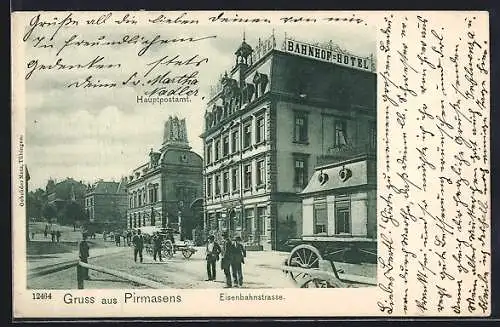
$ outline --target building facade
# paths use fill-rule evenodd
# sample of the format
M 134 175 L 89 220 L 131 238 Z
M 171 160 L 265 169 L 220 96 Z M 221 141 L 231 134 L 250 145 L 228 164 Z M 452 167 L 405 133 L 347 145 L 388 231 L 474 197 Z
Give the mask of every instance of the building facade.
M 302 239 L 311 241 L 328 243 L 329 253 L 340 252 L 335 250 L 350 248 L 354 245 L 363 250 L 356 253 L 351 260 L 359 260 L 369 262 L 375 262 L 377 232 L 376 193 L 377 185 L 376 162 L 376 156 L 371 154 L 366 154 L 341 161 L 335 160 L 330 163 L 316 167 L 314 173 L 305 189 L 301 192 L 303 209 Z M 337 261 L 347 261 L 346 258 L 337 258 Z
M 302 201 L 299 193 L 303 190 L 312 174 L 315 166 L 326 156 L 340 160 L 362 153 L 375 151 L 376 129 L 376 78 L 369 59 L 349 55 L 332 48 L 321 48 L 286 38 L 280 45 L 272 36 L 253 48 L 244 40 L 235 53 L 235 63 L 232 69 L 224 74 L 214 87 L 205 114 L 205 129 L 203 135 L 205 158 L 204 166 L 205 230 L 212 233 L 226 230 L 233 234 L 241 234 L 247 243 L 265 249 L 278 249 L 288 239 L 302 234 Z
M 191 239 L 193 230 L 203 222 L 198 213 L 191 208 L 196 199 L 202 197 L 202 173 L 203 165 L 201 156 L 192 151 L 188 143 L 185 119 L 180 120 L 176 117 L 169 117 L 164 126 L 164 132 L 163 143 L 159 151 L 150 150 L 149 160 L 132 171 L 131 175 L 127 179 L 128 200 L 127 221 L 127 226 L 131 229 L 149 226 L 168 227 L 182 231 L 181 237 Z
M 58 210 L 62 210 L 67 203 L 75 200 L 78 204 L 83 205 L 83 200 L 86 192 L 87 186 L 81 181 L 77 181 L 72 178 L 67 178 L 57 183 L 54 179 L 49 179 L 46 188 L 47 200 L 49 205 L 54 205 Z
M 126 187 L 126 180 L 124 178 L 119 182 L 98 180 L 94 185 L 88 186 L 84 201 L 84 208 L 91 224 L 97 227 L 97 230 L 116 230 L 125 228 L 124 220 L 126 216 L 126 212 L 128 203 Z

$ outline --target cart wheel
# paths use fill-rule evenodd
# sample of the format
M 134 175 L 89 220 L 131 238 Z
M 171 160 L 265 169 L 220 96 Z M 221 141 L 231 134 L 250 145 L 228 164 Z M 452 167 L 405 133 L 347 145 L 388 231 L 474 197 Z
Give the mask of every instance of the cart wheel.
M 170 240 L 166 240 L 163 245 L 163 249 L 165 254 L 167 258 L 172 258 L 174 254 L 174 248 L 173 244 Z
M 190 249 L 184 249 L 183 248 L 182 253 L 184 257 L 185 258 L 187 259 L 191 257 L 193 253 Z
M 310 279 L 309 279 L 300 286 L 302 288 L 332 288 L 336 286 L 332 285 L 327 281 L 320 279 L 316 278 L 312 278 Z
M 321 254 L 319 252 L 316 248 L 310 245 L 306 244 L 302 244 L 295 247 L 292 251 L 289 257 L 288 261 L 288 265 L 307 269 L 319 269 L 319 261 L 322 260 Z M 290 277 L 296 282 L 300 281 L 302 279 L 307 277 L 307 274 L 301 273 L 295 273 L 289 272 Z

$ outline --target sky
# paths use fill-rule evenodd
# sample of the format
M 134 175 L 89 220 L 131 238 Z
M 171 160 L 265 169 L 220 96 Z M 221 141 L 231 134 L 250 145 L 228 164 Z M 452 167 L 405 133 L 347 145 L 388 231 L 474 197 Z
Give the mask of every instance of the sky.
M 119 46 L 102 49 L 90 48 L 66 49 L 58 57 L 54 50 L 34 49 L 29 41 L 25 43 L 25 74 L 30 61 L 37 60 L 39 64 L 53 64 L 59 57 L 67 64 L 85 63 L 98 55 L 104 55 L 106 62 L 121 63 L 121 68 L 98 73 L 94 71 L 35 71 L 25 85 L 26 99 L 26 161 L 30 174 L 30 189 L 44 188 L 49 178 L 60 180 L 70 177 L 90 184 L 100 179 L 117 181 L 123 176 L 128 176 L 134 168 L 146 162 L 150 148 L 158 149 L 162 142 L 164 122 L 172 115 L 186 119 L 188 138 L 194 152 L 203 155 L 202 139 L 198 136 L 202 133 L 205 105 L 210 87 L 225 70 L 230 70 L 235 62 L 234 52 L 241 43 L 244 33 L 247 43 L 254 46 L 259 38 L 266 39 L 274 32 L 278 43 L 283 40 L 285 34 L 306 42 L 325 42 L 330 40 L 354 54 L 366 56 L 376 52 L 375 29 L 361 25 L 341 23 L 334 25 L 330 24 L 282 26 L 266 25 L 200 25 L 189 27 L 152 26 L 131 28 L 114 26 L 100 27 L 83 27 L 62 28 L 57 35 L 61 42 L 76 32 L 83 38 L 94 39 L 103 34 L 109 39 L 118 38 L 128 33 L 138 33 L 151 37 L 159 33 L 162 37 L 217 36 L 187 45 L 168 45 L 154 48 L 139 58 L 133 45 L 125 48 Z M 187 57 L 197 54 L 210 60 L 200 68 L 200 96 L 192 99 L 192 103 L 171 103 L 160 105 L 138 104 L 135 97 L 143 91 L 132 87 L 120 87 L 113 89 L 72 89 L 66 87 L 69 81 L 82 80 L 91 73 L 103 81 L 122 81 L 134 71 L 144 71 L 145 64 L 167 55 L 173 56 L 177 54 Z

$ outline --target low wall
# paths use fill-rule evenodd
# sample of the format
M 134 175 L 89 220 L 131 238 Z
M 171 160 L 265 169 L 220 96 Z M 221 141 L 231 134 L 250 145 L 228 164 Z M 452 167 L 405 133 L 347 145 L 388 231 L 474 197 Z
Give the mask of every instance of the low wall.
M 79 250 L 78 249 L 78 242 L 70 242 L 66 241 L 57 243 L 57 242 L 51 243 L 53 242 L 35 241 L 29 241 L 27 244 L 27 254 L 30 255 L 51 254 L 62 253 L 67 253 Z

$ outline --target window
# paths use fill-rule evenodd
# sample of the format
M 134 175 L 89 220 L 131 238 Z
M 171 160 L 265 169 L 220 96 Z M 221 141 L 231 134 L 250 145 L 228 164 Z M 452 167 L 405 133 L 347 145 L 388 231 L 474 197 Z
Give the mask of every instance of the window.
M 254 211 L 253 209 L 246 209 L 245 212 L 245 229 L 250 235 L 253 231 L 253 227 Z
M 155 185 L 154 188 L 154 202 L 158 202 L 158 185 Z
M 224 138 L 223 136 L 223 157 L 225 157 L 229 155 L 229 136 L 225 136 Z
M 251 144 L 251 123 L 248 123 L 244 126 L 243 130 L 244 134 L 244 140 L 243 147 L 246 148 L 250 146 Z
M 219 160 L 220 152 L 220 140 L 218 140 L 215 142 L 215 146 L 214 150 L 215 152 L 214 156 L 216 162 L 217 161 Z
M 143 226 L 141 224 L 141 213 L 138 213 L 138 227 L 139 227 Z
M 207 196 L 210 197 L 212 196 L 212 191 L 213 187 L 212 182 L 212 177 L 207 177 L 207 188 L 206 193 L 207 191 Z
M 213 230 L 217 229 L 217 220 L 215 214 L 216 213 L 209 213 L 208 216 L 208 223 L 211 230 Z
M 227 171 L 223 173 L 223 193 L 226 194 L 229 192 L 229 171 L 228 173 Z
M 244 166 L 244 188 L 246 189 L 250 189 L 252 186 L 252 175 L 251 166 L 252 165 L 248 164 Z
M 210 143 L 207 147 L 206 152 L 206 158 L 207 164 L 210 164 L 212 161 L 212 146 Z
M 320 203 L 318 204 L 314 204 L 314 234 L 325 233 L 327 233 L 327 224 L 328 220 L 327 215 L 327 210 L 326 203 Z
M 306 160 L 305 158 L 301 158 L 299 159 L 295 159 L 295 166 L 294 164 L 295 169 L 294 184 L 296 186 L 301 187 L 305 186 L 306 182 L 307 174 L 307 169 Z
M 307 115 L 304 113 L 297 113 L 299 112 L 295 113 L 295 121 L 294 140 L 295 142 L 299 142 L 304 143 L 308 141 L 307 128 Z
M 334 144 L 335 147 L 342 147 L 348 145 L 347 136 L 347 130 L 346 128 L 347 124 L 345 120 L 336 120 L 335 123 Z
M 256 181 L 258 186 L 261 186 L 265 184 L 265 164 L 264 166 L 265 161 L 263 160 L 259 160 L 261 161 L 257 161 L 257 172 L 256 170 L 257 176 L 257 181 Z
M 232 190 L 234 191 L 238 190 L 239 186 L 239 173 L 238 168 L 234 168 L 233 170 L 232 168 Z
M 370 128 L 369 137 L 370 141 L 369 145 L 370 149 L 375 150 L 376 150 L 377 144 L 377 129 L 376 122 L 370 122 Z
M 265 139 L 265 128 L 264 123 L 265 121 L 264 116 L 260 116 L 262 117 L 258 117 L 256 123 L 256 143 L 259 143 L 264 141 Z
M 138 206 L 141 206 L 142 204 L 142 192 L 139 192 L 138 195 Z
M 133 194 L 130 194 L 129 202 L 131 202 L 129 204 L 131 209 L 133 206 Z
M 335 206 L 335 234 L 350 234 L 350 210 L 349 201 L 344 200 L 342 201 L 336 201 Z
M 239 132 L 237 131 L 233 131 L 232 134 L 232 153 L 234 153 L 238 151 L 239 147 Z
M 215 194 L 216 196 L 220 194 L 220 175 L 218 174 L 216 175 L 215 176 Z
M 257 208 L 257 226 L 258 230 L 260 233 L 260 235 L 264 235 L 266 232 L 265 226 L 266 212 L 266 208 L 264 207 L 260 207 L 262 208 Z

